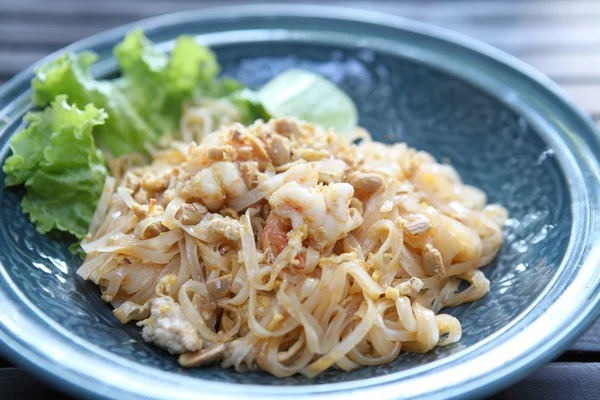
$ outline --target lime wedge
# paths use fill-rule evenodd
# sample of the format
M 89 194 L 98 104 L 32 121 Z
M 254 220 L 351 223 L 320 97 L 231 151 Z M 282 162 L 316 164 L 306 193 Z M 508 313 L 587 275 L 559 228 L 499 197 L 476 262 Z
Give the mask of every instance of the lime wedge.
M 357 112 L 355 104 L 344 92 L 332 83 L 321 76 L 304 70 L 288 70 L 267 83 L 263 88 L 258 91 L 258 97 L 264 108 L 271 116 L 276 117 L 292 116 L 328 128 L 332 127 L 339 133 L 347 132 L 357 125 Z

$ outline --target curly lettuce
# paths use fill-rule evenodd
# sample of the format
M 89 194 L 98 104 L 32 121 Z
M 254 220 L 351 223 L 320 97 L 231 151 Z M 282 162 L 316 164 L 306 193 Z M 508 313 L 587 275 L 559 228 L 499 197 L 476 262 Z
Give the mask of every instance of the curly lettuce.
M 27 213 L 39 232 L 46 233 L 53 229 L 58 229 L 72 234 L 80 240 L 85 236 L 108 173 L 102 152 L 97 148 L 94 138 L 95 131 L 104 126 L 108 117 L 105 111 L 89 103 L 83 110 L 67 102 L 67 95 L 59 95 L 41 112 L 30 112 L 24 119 L 30 123 L 26 128 L 13 136 L 10 143 L 13 154 L 6 160 L 3 169 L 7 176 L 5 181 L 8 186 L 24 184 L 26 193 L 22 201 L 22 209 Z
M 46 107 L 57 95 L 67 95 L 71 102 L 81 105 L 93 104 L 96 108 L 103 108 L 109 117 L 105 124 L 96 130 L 98 141 L 115 156 L 135 152 L 147 154 L 147 143 L 152 145 L 157 143 L 159 135 L 132 107 L 129 101 L 112 82 L 95 80 L 89 73 L 89 67 L 98 57 L 93 53 L 85 52 L 76 55 L 68 53 L 36 70 L 36 77 L 32 80 L 33 96 L 33 104 L 39 107 Z
M 176 40 L 174 48 L 170 56 L 160 50 L 144 36 L 140 29 L 127 35 L 114 51 L 120 67 L 122 77 L 117 83 L 134 108 L 148 124 L 158 130 L 161 135 L 173 135 L 178 129 L 182 113 L 182 106 L 185 101 L 205 94 L 219 81 L 215 79 L 220 69 L 213 52 L 209 48 L 198 45 L 191 36 L 181 36 Z
M 146 38 L 141 30 L 136 30 L 127 35 L 115 48 L 114 52 L 121 70 L 121 77 L 111 81 L 94 80 L 88 69 L 98 59 L 95 53 L 66 54 L 36 70 L 36 75 L 32 82 L 34 106 L 46 107 L 57 95 L 66 94 L 72 102 L 83 105 L 90 103 L 105 110 L 109 117 L 105 124 L 96 130 L 98 143 L 115 157 L 128 153 L 139 153 L 148 156 L 148 149 L 156 146 L 160 137 L 164 135 L 172 135 L 177 131 L 183 103 L 195 96 L 220 94 L 233 91 L 232 87 L 239 89 L 240 85 L 229 80 L 215 80 L 219 66 L 212 51 L 198 44 L 190 36 L 180 36 L 170 56 Z

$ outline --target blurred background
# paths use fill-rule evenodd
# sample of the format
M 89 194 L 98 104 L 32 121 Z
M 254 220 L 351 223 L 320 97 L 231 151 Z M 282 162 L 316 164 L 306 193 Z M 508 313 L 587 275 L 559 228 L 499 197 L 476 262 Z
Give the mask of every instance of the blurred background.
M 472 36 L 498 47 L 526 61 L 555 80 L 588 112 L 600 121 L 600 1 L 596 0 L 377 0 L 370 1 L 350 0 L 299 1 L 181 0 L 0 0 L 0 84 L 16 73 L 48 54 L 70 43 L 106 29 L 141 19 L 172 12 L 219 6 L 260 3 L 307 3 L 359 8 L 392 14 L 427 22 Z

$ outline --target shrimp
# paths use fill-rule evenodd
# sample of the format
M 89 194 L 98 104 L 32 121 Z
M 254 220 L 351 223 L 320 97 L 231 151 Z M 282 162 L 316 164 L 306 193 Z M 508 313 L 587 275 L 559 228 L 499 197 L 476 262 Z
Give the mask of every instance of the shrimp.
M 442 165 L 432 162 L 421 164 L 418 171 L 413 178 L 413 184 L 424 193 L 430 204 L 442 209 L 446 209 L 448 203 L 454 202 L 467 209 L 479 211 L 487 204 L 487 196 L 482 190 L 472 186 L 463 184 L 457 172 L 451 167 L 447 165 Z
M 283 251 L 288 244 L 288 233 L 292 228 L 284 222 L 283 218 L 282 218 L 272 212 L 268 217 L 260 238 L 261 245 L 265 251 L 266 258 L 269 262 L 273 262 L 278 255 Z M 298 269 L 303 269 L 305 265 L 304 259 L 300 253 L 295 257 L 300 263 L 295 267 Z
M 335 183 L 324 186 L 310 187 L 305 187 L 296 182 L 288 182 L 276 191 L 269 200 L 274 213 L 284 218 L 289 218 L 294 229 L 298 229 L 305 225 L 308 229 L 308 237 L 313 243 L 315 248 L 320 250 L 333 245 L 339 240 L 344 238 L 350 232 L 362 224 L 363 218 L 356 210 L 349 207 L 354 191 L 353 187 L 347 183 Z
M 429 220 L 430 228 L 426 232 L 419 234 L 415 234 L 404 227 L 405 232 L 404 241 L 413 248 L 423 250 L 428 244 L 439 250 L 443 259 L 445 267 L 455 263 L 478 259 L 480 258 L 483 251 L 483 246 L 481 238 L 474 229 L 461 223 L 455 219 L 443 214 L 431 207 L 424 207 L 420 213 L 405 216 L 413 222 L 423 219 Z
M 308 188 L 316 186 L 318 184 L 319 174 L 316 163 L 309 163 L 307 164 L 301 164 L 293 166 L 286 171 L 284 175 L 284 183 L 288 183 L 292 182 L 296 183 L 300 186 Z
M 248 189 L 241 176 L 237 167 L 233 163 L 220 161 L 212 164 L 208 167 L 202 169 L 193 176 L 185 185 L 182 191 L 182 195 L 186 200 L 195 199 L 199 199 L 205 205 L 207 209 L 213 212 L 217 211 L 223 207 L 227 199 L 233 199 L 241 197 L 248 193 Z

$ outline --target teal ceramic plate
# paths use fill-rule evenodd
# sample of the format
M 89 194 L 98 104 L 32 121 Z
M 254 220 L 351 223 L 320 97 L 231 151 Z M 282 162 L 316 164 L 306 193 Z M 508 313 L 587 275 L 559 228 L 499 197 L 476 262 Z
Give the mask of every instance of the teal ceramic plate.
M 125 398 L 199 398 L 207 399 L 250 398 L 395 398 L 485 395 L 509 384 L 562 351 L 598 314 L 600 274 L 599 264 L 599 136 L 594 125 L 553 82 L 515 59 L 479 42 L 413 21 L 363 11 L 311 6 L 274 6 L 270 5 L 206 10 L 164 16 L 103 33 L 69 46 L 68 51 L 95 50 L 101 57 L 93 71 L 98 77 L 114 76 L 117 68 L 110 51 L 124 33 L 139 24 L 152 40 L 168 48 L 179 34 L 195 34 L 198 41 L 211 46 L 216 52 L 224 72 L 255 88 L 287 68 L 296 67 L 317 71 L 341 86 L 357 102 L 361 122 L 379 141 L 405 141 L 455 165 L 466 181 L 484 189 L 492 200 L 508 207 L 511 217 L 505 231 L 505 243 L 496 260 L 484 270 L 491 282 L 491 292 L 479 301 L 450 311 L 462 321 L 464 336 L 460 342 L 425 354 L 404 354 L 390 364 L 362 368 L 348 373 L 331 370 L 312 380 L 297 376 L 279 380 L 261 372 L 240 373 L 215 367 L 183 371 L 165 352 L 142 343 L 135 326 L 121 326 L 102 302 L 96 288 L 75 275 L 79 262 L 58 238 L 39 235 L 20 210 L 21 193 L 0 186 L 0 335 L 6 355 L 44 380 L 77 395 Z M 22 115 L 31 108 L 29 82 L 33 75 L 30 67 L 0 89 L 0 141 L 2 159 L 8 155 L 7 141 L 20 128 Z

